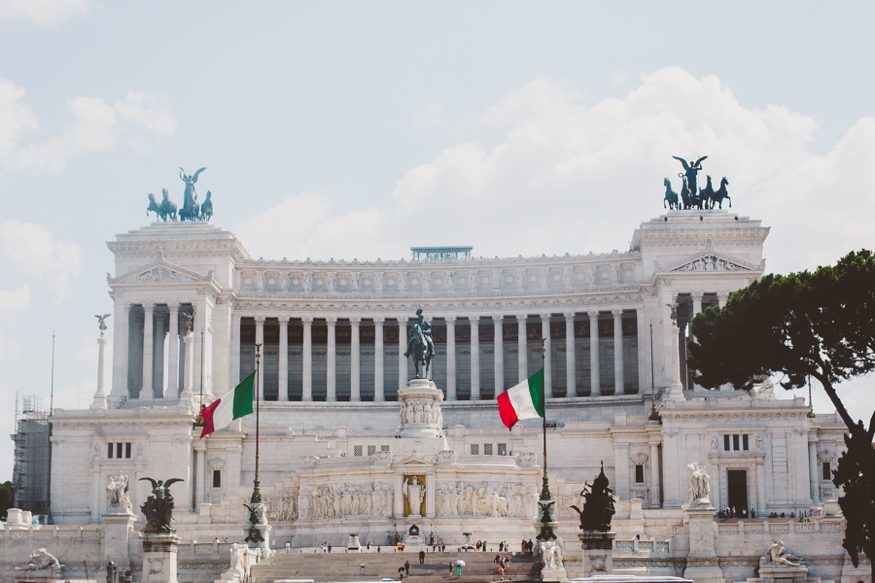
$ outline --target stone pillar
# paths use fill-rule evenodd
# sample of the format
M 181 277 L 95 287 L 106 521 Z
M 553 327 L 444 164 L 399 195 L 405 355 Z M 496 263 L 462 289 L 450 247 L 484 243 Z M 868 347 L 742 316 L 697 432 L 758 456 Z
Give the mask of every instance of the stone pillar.
M 106 409 L 108 405 L 104 381 L 105 357 L 105 348 L 107 341 L 104 335 L 104 331 L 100 329 L 100 335 L 97 340 L 98 346 L 98 360 L 97 383 L 97 390 L 94 397 L 92 405 L 92 409 Z
M 590 327 L 590 352 L 591 384 L 591 396 L 597 396 L 601 394 L 600 379 L 600 363 L 599 340 L 598 321 L 599 311 L 587 311 Z
M 351 341 L 350 380 L 350 401 L 361 401 L 360 374 L 360 326 L 361 318 L 356 317 L 349 318 L 351 329 Z
M 385 402 L 384 387 L 384 316 L 374 317 L 375 337 L 374 377 L 374 402 Z
M 582 577 L 591 577 L 594 575 L 602 575 L 611 574 L 613 568 L 612 561 L 614 532 L 586 531 L 582 531 L 578 536 L 583 552 Z
M 672 311 L 670 306 L 665 306 L 668 313 L 665 317 L 664 322 L 669 331 L 670 342 L 669 357 L 669 390 L 667 398 L 674 400 L 684 400 L 683 391 L 683 384 L 681 380 L 681 368 L 679 348 L 680 336 L 680 331 L 677 324 L 676 318 L 672 318 Z M 676 305 L 676 296 L 672 296 L 672 304 Z
M 650 485 L 649 489 L 650 495 L 650 508 L 656 508 L 660 507 L 659 476 L 659 441 L 650 441 Z M 657 420 L 652 423 L 659 423 Z
M 327 351 L 326 402 L 334 402 L 337 400 L 336 395 L 336 326 L 337 318 L 332 316 L 326 317 L 327 331 Z
M 503 315 L 493 315 L 494 339 L 494 395 L 496 396 L 503 392 L 505 387 L 504 378 L 503 330 Z
M 288 390 L 289 386 L 288 377 L 288 332 L 289 316 L 281 316 L 278 318 L 279 324 L 279 344 L 278 367 L 278 401 L 289 401 Z
M 544 369 L 544 380 L 545 398 L 553 397 L 552 388 L 552 373 L 551 350 L 551 332 L 550 328 L 551 318 L 551 313 L 540 314 L 542 331 L 541 334 L 544 341 L 544 357 L 543 361 Z
M 520 314 L 516 315 L 518 331 L 518 371 L 517 384 L 528 378 L 528 353 L 526 324 L 527 318 L 527 314 Z
M 414 378 L 407 382 L 407 386 L 398 392 L 400 404 L 402 422 L 399 437 L 404 438 L 433 438 L 438 437 L 444 439 L 442 450 L 448 450 L 448 445 L 443 437 L 442 428 L 442 417 L 440 404 L 443 400 L 443 394 L 431 380 Z
M 264 330 L 265 316 L 256 316 L 255 319 L 256 328 L 255 339 L 255 344 L 261 346 L 261 353 L 263 356 L 265 352 L 264 339 Z M 264 400 L 264 374 L 257 374 L 258 384 L 256 388 L 257 393 L 257 397 L 260 401 Z
M 114 297 L 113 330 L 113 363 L 110 393 L 114 398 L 131 397 L 128 393 L 129 344 L 129 332 L 130 304 L 125 303 L 118 292 L 113 292 L 117 295 Z
M 206 483 L 207 479 L 206 475 L 205 466 L 206 444 L 201 440 L 194 444 L 195 467 L 194 488 L 192 504 L 192 512 L 197 511 L 199 504 L 206 502 Z
M 193 360 L 194 356 L 193 343 L 193 334 L 189 331 L 183 339 L 184 345 L 184 355 L 185 359 L 184 366 L 183 390 L 180 396 L 181 400 L 188 400 L 193 402 L 193 375 L 194 371 Z
M 157 389 L 156 397 L 161 399 L 165 398 L 166 379 L 164 379 L 164 348 L 165 336 L 164 315 L 163 308 L 157 315 L 155 322 L 153 354 L 153 390 Z
M 179 302 L 172 302 L 168 304 L 169 313 L 168 354 L 168 370 L 167 374 L 165 399 L 171 399 L 176 400 L 179 395 L 179 388 L 178 384 L 179 374 L 179 344 L 180 340 L 179 331 Z
M 456 375 L 456 356 L 455 333 L 455 326 L 456 316 L 448 316 L 445 318 L 446 326 L 446 388 L 447 400 L 456 400 L 457 396 Z
M 757 489 L 757 512 L 761 513 L 766 511 L 765 493 L 764 458 L 758 458 L 755 465 Z
M 142 583 L 178 583 L 177 572 L 177 565 L 178 545 L 181 539 L 174 533 L 163 534 L 153 533 L 144 533 L 142 538 L 143 550 L 143 564 Z
M 715 545 L 716 524 L 713 518 L 716 510 L 710 503 L 703 505 L 697 505 L 693 503 L 685 512 L 688 522 L 690 540 L 684 577 L 693 580 L 697 583 L 724 583 L 724 577 L 718 561 Z
M 407 319 L 398 317 L 398 348 L 399 352 L 398 356 L 399 360 L 398 365 L 398 385 L 399 389 L 405 387 L 408 379 L 408 357 L 403 356 L 407 349 Z
M 566 396 L 574 396 L 577 394 L 576 387 L 576 370 L 574 320 L 575 312 L 566 312 L 564 314 L 566 325 L 566 379 L 567 389 Z
M 692 315 L 693 319 L 697 315 L 702 312 L 702 304 L 704 293 L 700 291 L 691 292 L 692 304 Z M 696 339 L 692 333 L 692 329 L 690 326 L 690 334 L 687 342 L 692 342 Z M 689 390 L 694 390 L 698 387 L 690 380 L 688 380 L 690 384 Z M 687 378 L 689 379 L 689 371 L 685 365 L 682 372 L 687 375 Z
M 301 349 L 301 375 L 301 401 L 313 401 L 313 316 L 305 316 L 301 318 L 301 323 L 304 327 L 303 336 L 304 337 Z
M 645 388 L 649 386 L 651 377 L 649 373 L 650 369 L 650 364 L 652 356 L 649 352 L 649 330 L 646 325 L 643 307 L 636 308 L 637 340 L 638 368 L 639 393 L 646 393 Z
M 625 393 L 624 372 L 623 345 L 622 322 L 622 309 L 616 309 L 611 311 L 613 318 L 614 361 L 614 374 L 615 380 L 614 395 L 621 395 Z
M 818 467 L 818 462 L 816 448 L 817 444 L 815 431 L 810 431 L 808 437 L 809 472 L 810 476 L 810 494 L 814 505 L 820 505 L 818 481 L 819 476 Z M 761 512 L 765 508 L 758 508 Z
M 143 363 L 142 385 L 139 397 L 141 399 L 152 399 L 154 395 L 153 382 L 153 365 L 154 317 L 154 304 L 150 303 L 143 303 L 144 316 Z
M 103 514 L 104 530 L 103 534 L 104 546 L 101 559 L 112 561 L 119 567 L 127 567 L 130 563 L 130 557 L 129 542 L 137 536 L 134 530 L 134 526 L 137 516 L 130 511 L 124 512 Z
M 470 359 L 471 391 L 470 400 L 480 400 L 480 365 L 479 358 L 480 354 L 479 349 L 479 316 L 469 316 L 470 328 Z
M 732 292 L 723 291 L 717 293 L 718 300 L 718 304 L 720 308 L 724 308 L 726 304 L 731 293 Z
M 241 323 L 242 315 L 235 313 L 232 317 L 230 361 L 230 381 L 229 385 L 232 387 L 236 386 L 240 380 L 240 357 Z
M 313 318 L 305 315 L 302 319 L 303 332 L 302 351 L 302 402 L 309 402 L 313 400 L 312 389 L 312 326 Z

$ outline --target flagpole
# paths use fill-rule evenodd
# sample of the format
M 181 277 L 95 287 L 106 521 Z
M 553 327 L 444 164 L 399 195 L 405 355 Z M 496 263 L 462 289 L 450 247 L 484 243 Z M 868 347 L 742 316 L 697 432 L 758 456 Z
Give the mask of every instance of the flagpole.
M 254 394 L 256 402 L 256 443 L 255 464 L 254 487 L 250 502 L 262 504 L 263 500 L 260 490 L 259 469 L 260 449 L 259 451 L 260 439 L 260 404 L 261 396 L 259 392 L 260 362 L 260 352 L 262 344 L 256 344 L 256 373 Z
M 544 488 L 546 491 L 547 485 L 547 451 L 546 428 L 546 391 L 544 391 L 544 416 L 542 419 L 543 454 L 543 478 Z M 546 338 L 541 338 L 541 346 L 540 350 L 541 354 L 542 383 L 542 387 L 545 387 L 546 382 L 543 378 L 543 371 L 545 371 L 545 354 L 546 350 L 545 345 Z
M 540 526 L 540 530 L 536 537 L 541 542 L 553 541 L 557 538 L 553 528 L 558 526 L 554 506 L 554 502 L 549 489 L 548 467 L 547 463 L 546 416 L 546 398 L 544 372 L 546 353 L 546 338 L 541 338 L 541 346 L 540 350 L 542 363 L 541 374 L 541 388 L 544 405 L 544 415 L 542 419 L 543 453 L 543 465 L 542 488 L 538 503 L 539 509 L 537 522 Z

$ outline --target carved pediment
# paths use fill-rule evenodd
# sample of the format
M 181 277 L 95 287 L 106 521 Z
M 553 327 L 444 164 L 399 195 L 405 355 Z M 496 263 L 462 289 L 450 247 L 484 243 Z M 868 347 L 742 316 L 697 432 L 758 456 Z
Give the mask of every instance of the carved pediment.
M 703 251 L 684 261 L 660 270 L 671 273 L 685 273 L 689 272 L 704 273 L 711 272 L 715 273 L 720 272 L 755 272 L 764 270 L 764 265 L 753 265 L 743 261 L 725 256 L 711 251 Z
M 114 278 L 107 274 L 108 285 L 129 285 L 157 283 L 199 283 L 208 282 L 213 279 L 212 269 L 205 275 L 199 273 L 184 267 L 173 264 L 163 259 L 161 259 L 150 264 Z
M 431 467 L 434 463 L 432 461 L 425 459 L 414 454 L 414 455 L 405 459 L 401 461 L 399 465 L 405 466 L 405 469 L 411 469 L 411 467 L 420 466 L 427 466 Z

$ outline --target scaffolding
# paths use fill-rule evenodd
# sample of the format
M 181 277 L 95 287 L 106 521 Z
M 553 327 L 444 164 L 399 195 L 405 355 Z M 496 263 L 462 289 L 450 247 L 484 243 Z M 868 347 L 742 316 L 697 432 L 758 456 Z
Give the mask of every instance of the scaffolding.
M 32 512 L 35 515 L 48 515 L 50 506 L 51 434 L 49 416 L 42 406 L 41 397 L 30 395 L 23 397 L 21 411 L 18 407 L 19 397 L 16 392 L 16 433 L 11 436 L 14 442 L 14 464 L 13 473 L 14 507 Z

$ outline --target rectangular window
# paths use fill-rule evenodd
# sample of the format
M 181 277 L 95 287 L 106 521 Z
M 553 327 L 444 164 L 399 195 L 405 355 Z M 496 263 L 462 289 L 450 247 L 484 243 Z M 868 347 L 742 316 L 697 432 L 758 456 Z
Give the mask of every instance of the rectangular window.
M 479 444 L 472 444 L 471 443 L 470 448 L 471 455 L 479 455 Z
M 354 445 L 354 457 L 362 457 L 363 453 L 363 449 L 361 445 Z
M 133 445 L 129 442 L 125 444 L 125 458 L 131 458 L 131 445 Z
M 737 434 L 732 435 L 733 441 L 733 450 L 737 452 L 740 448 L 740 444 L 739 435 Z
M 123 444 L 120 442 L 116 444 L 116 458 L 122 458 L 122 448 Z
M 375 455 L 376 451 L 376 446 L 374 445 L 368 445 L 367 449 L 367 453 L 369 457 Z
M 747 434 L 743 434 L 745 435 L 742 435 L 742 448 L 745 452 L 749 450 L 749 437 Z
M 724 451 L 730 451 L 730 437 L 727 433 L 727 435 L 724 435 Z
M 107 456 L 109 460 L 113 458 L 114 450 L 114 444 L 109 442 L 108 447 L 108 452 Z
M 488 444 L 484 444 L 484 455 L 493 455 L 493 444 L 489 443 Z
M 390 451 L 389 449 L 389 445 L 381 445 L 380 447 L 380 451 L 388 453 Z
M 822 463 L 822 480 L 826 481 L 830 481 L 832 479 L 830 462 L 827 461 Z
M 635 464 L 635 484 L 644 484 L 644 464 Z
M 504 443 L 501 443 L 497 444 L 497 455 L 502 456 L 506 456 L 507 454 L 507 445 Z
M 221 470 L 214 468 L 212 478 L 212 488 L 221 488 Z

